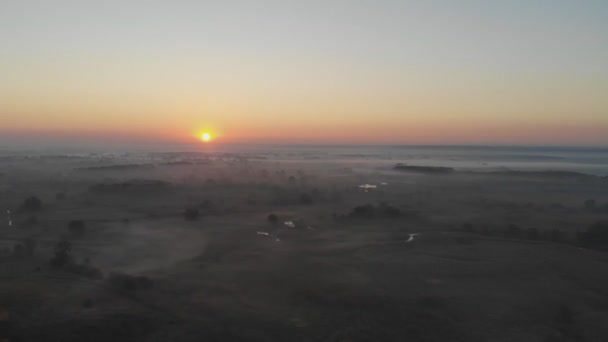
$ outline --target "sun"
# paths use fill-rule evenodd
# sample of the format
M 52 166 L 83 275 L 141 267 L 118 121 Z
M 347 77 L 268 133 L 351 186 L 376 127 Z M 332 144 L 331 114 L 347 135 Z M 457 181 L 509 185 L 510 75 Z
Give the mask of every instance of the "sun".
M 212 137 L 210 133 L 206 132 L 205 132 L 201 134 L 201 137 L 200 137 L 203 142 L 208 142 L 212 140 Z

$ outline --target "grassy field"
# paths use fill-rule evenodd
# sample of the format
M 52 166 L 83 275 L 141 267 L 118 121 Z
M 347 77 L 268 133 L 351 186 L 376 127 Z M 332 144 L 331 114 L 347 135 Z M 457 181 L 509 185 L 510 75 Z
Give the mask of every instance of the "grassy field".
M 119 162 L 86 158 L 49 160 L 39 169 L 40 161 L 20 160 L 2 162 L 0 205 L 11 212 L 12 227 L 3 221 L 0 232 L 0 331 L 12 341 L 527 341 L 608 341 L 608 253 L 584 246 L 577 239 L 591 224 L 608 218 L 608 180 L 597 177 L 456 173 L 436 174 L 397 172 L 389 165 L 360 166 L 274 160 L 208 159 L 194 163 L 157 164 L 147 167 L 105 167 Z M 59 267 L 50 266 L 60 241 L 69 242 L 69 262 Z M 41 209 L 26 210 L 21 204 L 32 195 L 42 201 Z M 82 220 L 86 227 L 81 235 L 66 228 L 71 220 Z M 196 219 L 183 218 L 186 208 L 198 212 Z M 81 270 L 97 269 L 102 276 L 93 276 Z M 377 188 L 366 191 L 359 184 L 377 184 Z M 272 212 L 279 218 L 275 224 L 267 219 Z M 24 251 L 28 239 L 36 246 Z M 594 206 L 584 202 L 594 198 Z M 291 220 L 295 228 L 283 224 Z

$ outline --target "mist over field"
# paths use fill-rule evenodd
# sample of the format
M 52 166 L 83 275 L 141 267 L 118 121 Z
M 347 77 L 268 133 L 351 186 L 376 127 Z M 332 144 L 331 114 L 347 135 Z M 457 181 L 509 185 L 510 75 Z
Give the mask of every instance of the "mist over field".
M 0 232 L 0 300 L 4 333 L 15 341 L 201 341 L 583 341 L 604 341 L 606 337 L 608 266 L 608 156 L 602 148 L 363 146 L 263 146 L 198 151 L 170 152 L 3 151 L 0 160 L 0 204 L 3 215 Z
M 0 0 L 0 342 L 573 342 L 608 342 L 608 9 L 607 0 L 548 1 L 426 0 L 268 0 L 78 1 Z

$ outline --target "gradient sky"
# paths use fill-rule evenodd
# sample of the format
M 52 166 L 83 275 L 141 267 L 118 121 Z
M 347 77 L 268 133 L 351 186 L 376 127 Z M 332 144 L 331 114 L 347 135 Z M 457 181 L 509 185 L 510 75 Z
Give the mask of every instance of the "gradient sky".
M 56 1 L 2 0 L 0 10 L 0 135 L 25 138 L 46 137 L 85 139 L 133 138 L 166 141 L 190 141 L 195 133 L 210 130 L 228 142 L 250 141 L 254 142 L 461 143 L 608 144 L 608 0 L 413 1 L 400 0 L 205 1 Z

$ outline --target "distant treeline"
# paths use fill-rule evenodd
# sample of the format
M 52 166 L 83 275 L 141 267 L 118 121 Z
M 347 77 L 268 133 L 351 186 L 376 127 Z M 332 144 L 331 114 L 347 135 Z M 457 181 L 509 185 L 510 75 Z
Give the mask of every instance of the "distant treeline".
M 404 171 L 422 173 L 451 173 L 455 171 L 453 168 L 449 167 L 422 166 L 407 165 L 400 163 L 396 165 L 395 164 L 394 169 L 400 171 Z
M 533 227 L 523 228 L 514 224 L 509 224 L 505 226 L 504 230 L 492 230 L 485 226 L 477 227 L 470 223 L 464 223 L 458 230 L 465 232 L 489 236 L 500 236 L 510 239 L 525 239 L 533 241 L 548 241 L 573 244 L 582 247 L 604 251 L 608 251 L 608 221 L 598 221 L 589 226 L 583 231 L 578 230 L 573 234 L 568 234 L 557 228 L 545 229 L 541 230 Z
M 528 176 L 556 178 L 570 178 L 593 179 L 608 179 L 608 175 L 603 177 L 580 172 L 570 171 L 545 170 L 537 171 L 498 170 L 500 171 L 466 171 L 466 173 L 471 173 L 487 175 L 516 176 L 520 176 L 524 177 Z M 398 163 L 393 168 L 394 170 L 401 171 L 421 173 L 446 174 L 456 172 L 456 169 L 450 167 L 438 166 L 429 166 L 409 165 L 402 163 Z
M 138 169 L 150 169 L 154 167 L 152 164 L 116 164 L 118 165 L 97 166 L 78 168 L 76 168 L 76 170 L 83 171 L 99 171 L 118 170 L 120 171 Z
M 166 190 L 170 187 L 170 183 L 164 181 L 156 180 L 134 180 L 132 181 L 116 183 L 106 183 L 96 184 L 89 187 L 89 192 L 106 193 L 118 192 L 127 191 L 149 191 Z

